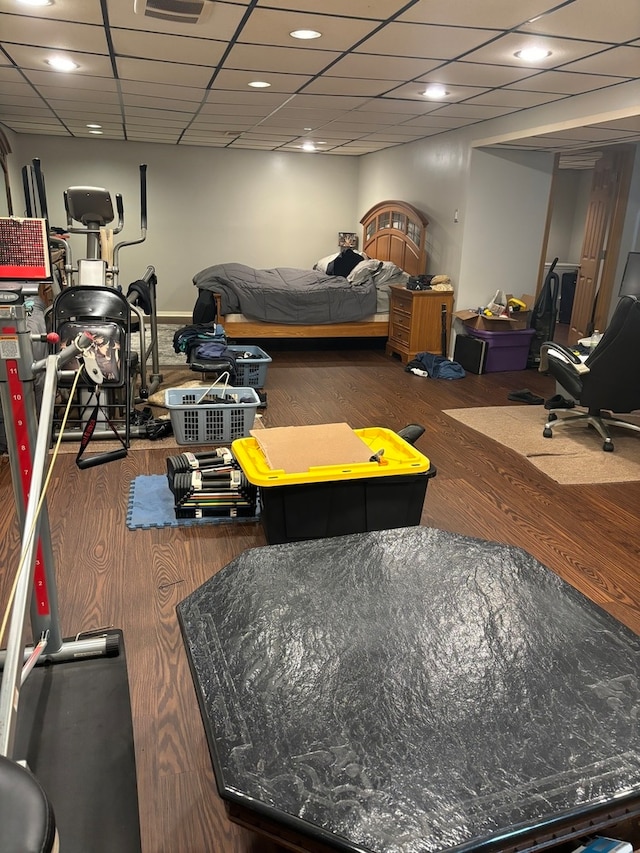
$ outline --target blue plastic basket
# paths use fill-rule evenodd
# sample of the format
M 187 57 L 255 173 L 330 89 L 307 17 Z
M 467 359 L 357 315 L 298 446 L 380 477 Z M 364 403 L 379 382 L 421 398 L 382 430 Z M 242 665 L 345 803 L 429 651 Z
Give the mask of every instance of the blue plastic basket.
M 262 388 L 265 384 L 268 365 L 273 359 L 263 350 L 259 346 L 251 345 L 242 346 L 238 345 L 231 345 L 227 348 L 237 354 L 246 353 L 251 353 L 251 358 L 237 358 L 236 362 L 237 376 L 236 382 L 240 386 L 245 386 L 257 388 Z

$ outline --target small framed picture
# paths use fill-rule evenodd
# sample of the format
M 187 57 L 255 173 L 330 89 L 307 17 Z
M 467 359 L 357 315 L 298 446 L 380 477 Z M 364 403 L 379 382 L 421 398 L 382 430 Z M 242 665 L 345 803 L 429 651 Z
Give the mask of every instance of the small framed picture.
M 357 250 L 358 246 L 358 236 L 356 233 L 348 232 L 339 232 L 339 249 L 345 249 L 349 248 L 352 249 Z

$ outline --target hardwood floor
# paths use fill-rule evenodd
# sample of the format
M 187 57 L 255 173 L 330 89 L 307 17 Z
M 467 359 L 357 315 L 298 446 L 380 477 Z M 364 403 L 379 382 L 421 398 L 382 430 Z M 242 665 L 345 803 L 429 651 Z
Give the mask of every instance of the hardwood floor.
M 175 605 L 243 550 L 266 543 L 259 523 L 246 523 L 129 531 L 125 523 L 130 482 L 139 474 L 166 473 L 166 450 L 136 450 L 135 445 L 125 460 L 84 471 L 76 469 L 74 453 L 59 456 L 49 493 L 48 504 L 59 583 L 59 602 L 64 636 L 110 624 L 123 630 L 127 652 L 136 752 L 143 853 L 272 853 L 278 848 L 229 821 L 216 789 L 204 732 L 175 613 Z M 268 407 L 263 415 L 266 427 L 344 421 L 353 427 L 380 426 L 398 429 L 413 421 L 427 427 L 417 446 L 437 467 L 437 476 L 429 481 L 422 524 L 520 546 L 640 634 L 640 483 L 574 487 L 557 485 L 520 457 L 441 413 L 448 408 L 507 404 L 508 391 L 528 388 L 546 398 L 556 392 L 552 380 L 533 371 L 472 375 L 457 381 L 430 380 L 406 373 L 398 360 L 386 357 L 381 350 L 340 345 L 315 351 L 263 346 L 272 357 L 267 376 Z M 6 600 L 9 584 L 4 567 L 13 566 L 18 542 L 9 465 L 0 467 L 0 605 Z M 170 384 L 170 371 L 165 371 L 165 388 Z

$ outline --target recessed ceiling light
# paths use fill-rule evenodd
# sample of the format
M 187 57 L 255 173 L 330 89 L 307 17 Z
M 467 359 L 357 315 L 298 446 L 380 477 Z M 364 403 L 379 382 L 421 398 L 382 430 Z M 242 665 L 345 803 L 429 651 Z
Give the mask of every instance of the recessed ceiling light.
M 263 81 L 254 81 L 247 84 L 251 87 L 258 88 L 266 88 L 271 86 L 271 84 L 267 82 Z
M 425 97 L 434 99 L 438 99 L 446 97 L 449 93 L 445 88 L 445 87 L 439 84 L 434 84 L 428 86 L 424 93 L 423 93 Z
M 518 51 L 513 55 L 522 60 L 528 62 L 537 62 L 551 55 L 551 51 L 541 47 L 530 47 Z
M 305 141 L 302 145 L 301 147 L 303 151 L 310 152 L 314 152 L 317 150 L 315 145 L 313 142 L 309 141 Z
M 306 40 L 310 40 L 315 39 L 321 37 L 321 33 L 317 31 L 308 29 L 303 29 L 290 32 L 290 36 L 297 39 Z
M 86 127 L 94 129 L 100 129 L 102 126 L 100 124 L 94 123 L 88 123 L 86 126 Z
M 35 6 L 44 6 L 53 5 L 53 0 L 18 0 L 18 2 L 24 5 Z
M 98 135 L 102 135 L 104 131 L 100 130 L 94 129 L 89 131 L 90 134 Z
M 78 69 L 79 65 L 69 58 L 63 57 L 53 57 L 50 59 L 46 60 L 47 64 L 51 66 L 55 71 L 68 72 Z

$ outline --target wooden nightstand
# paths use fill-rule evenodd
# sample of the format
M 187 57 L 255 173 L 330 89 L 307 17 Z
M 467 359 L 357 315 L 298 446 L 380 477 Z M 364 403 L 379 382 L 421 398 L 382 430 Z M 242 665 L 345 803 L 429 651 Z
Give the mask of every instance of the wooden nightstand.
M 446 310 L 445 326 L 447 346 L 450 338 L 453 302 L 453 291 L 435 291 L 431 290 L 417 291 L 407 290 L 403 285 L 390 285 L 390 307 L 389 336 L 386 348 L 386 355 L 397 354 L 403 363 L 413 360 L 418 352 L 427 352 L 442 355 L 442 321 L 443 305 Z

